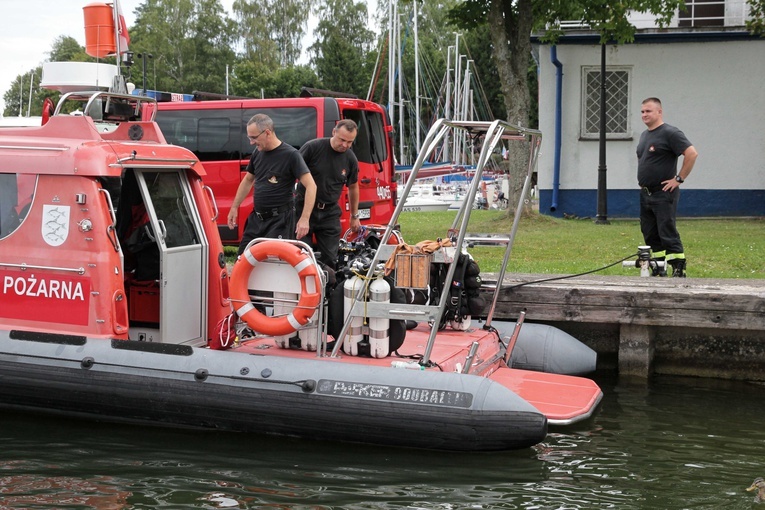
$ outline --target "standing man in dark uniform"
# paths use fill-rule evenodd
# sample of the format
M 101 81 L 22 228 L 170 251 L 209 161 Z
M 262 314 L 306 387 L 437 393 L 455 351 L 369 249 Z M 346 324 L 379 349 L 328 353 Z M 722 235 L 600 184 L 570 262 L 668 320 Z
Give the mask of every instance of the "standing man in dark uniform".
M 351 148 L 358 132 L 357 126 L 353 120 L 345 119 L 338 122 L 333 129 L 331 138 L 322 138 L 309 141 L 302 146 L 300 151 L 317 185 L 316 202 L 310 217 L 310 230 L 302 240 L 316 249 L 321 254 L 320 261 L 335 270 L 341 230 L 340 218 L 342 213 L 338 203 L 343 186 L 348 187 L 351 218 L 350 223 L 351 230 L 355 232 L 360 228 L 359 212 L 358 161 Z M 308 206 L 308 195 L 301 183 L 298 187 L 297 198 L 298 209 L 304 201 Z M 312 244 L 312 235 L 317 240 Z
M 239 207 L 254 185 L 254 209 L 247 219 L 238 252 L 242 253 L 250 241 L 256 238 L 263 237 L 291 239 L 304 237 L 309 232 L 309 219 L 316 195 L 316 185 L 300 153 L 293 147 L 280 141 L 275 134 L 272 119 L 265 114 L 256 114 L 248 121 L 247 131 L 250 144 L 256 147 L 246 169 L 247 173 L 240 183 L 228 216 L 228 227 L 235 229 Z M 295 180 L 299 180 L 304 193 L 304 206 L 300 211 L 300 216 L 293 231 Z
M 680 185 L 688 178 L 699 154 L 680 129 L 664 123 L 661 101 L 654 97 L 643 100 L 641 108 L 642 119 L 648 129 L 642 133 L 637 147 L 638 167 L 638 180 L 640 188 L 640 222 L 645 243 L 650 246 L 656 260 L 665 260 L 673 269 L 672 277 L 685 277 L 686 261 L 683 245 L 676 227 L 676 211 L 680 196 Z M 656 267 L 653 271 L 653 276 L 666 276 L 666 270 Z M 677 161 L 682 154 L 683 158 L 681 169 L 677 173 Z

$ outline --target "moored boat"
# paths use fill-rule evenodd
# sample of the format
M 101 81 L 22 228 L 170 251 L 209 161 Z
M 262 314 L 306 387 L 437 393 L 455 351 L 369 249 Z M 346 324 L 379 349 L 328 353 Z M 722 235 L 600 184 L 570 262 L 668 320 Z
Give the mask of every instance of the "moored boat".
M 484 163 L 500 139 L 524 140 L 532 149 L 527 186 L 542 134 L 503 123 L 436 121 L 425 146 L 436 147 L 447 130 L 463 130 L 483 146 L 477 169 L 450 231 L 410 246 L 394 228 L 424 160 L 419 158 L 389 224 L 340 239 L 340 259 L 334 268 L 321 267 L 310 247 L 296 240 L 254 239 L 229 272 L 216 225 L 217 207 L 212 191 L 204 185 L 205 170 L 191 151 L 168 144 L 153 119 L 157 103 L 150 98 L 102 90 L 65 93 L 54 113 L 39 126 L 0 129 L 0 406 L 98 419 L 271 434 L 433 449 L 480 451 L 524 448 L 544 440 L 549 424 L 568 424 L 590 418 L 603 394 L 593 381 L 575 375 L 595 370 L 595 352 L 564 333 L 548 326 L 492 320 L 501 285 L 481 289 L 480 269 L 466 248 L 474 244 L 495 244 L 506 251 L 498 281 L 502 281 L 518 222 L 509 236 L 475 238 L 466 234 Z

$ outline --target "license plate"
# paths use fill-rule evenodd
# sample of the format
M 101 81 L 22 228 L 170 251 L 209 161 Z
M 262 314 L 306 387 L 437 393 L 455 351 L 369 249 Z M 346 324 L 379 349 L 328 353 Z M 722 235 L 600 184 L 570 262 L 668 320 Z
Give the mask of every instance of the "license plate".
M 358 213 L 360 219 L 370 219 L 371 217 L 371 209 L 359 209 Z

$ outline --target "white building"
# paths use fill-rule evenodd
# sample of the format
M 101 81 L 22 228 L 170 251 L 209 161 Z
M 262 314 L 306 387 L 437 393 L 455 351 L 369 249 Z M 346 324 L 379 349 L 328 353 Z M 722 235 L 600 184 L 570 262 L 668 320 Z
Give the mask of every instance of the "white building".
M 748 7 L 744 0 L 701 2 L 687 1 L 692 15 L 677 16 L 672 27 L 659 30 L 651 19 L 635 15 L 633 22 L 638 29 L 633 44 L 607 45 L 606 55 L 607 99 L 607 218 L 637 217 L 639 213 L 636 147 L 641 133 L 645 128 L 640 116 L 641 101 L 649 96 L 662 99 L 665 122 L 681 128 L 700 154 L 691 175 L 683 186 L 677 215 L 689 217 L 712 216 L 765 216 L 765 38 L 751 36 L 743 26 Z M 540 212 L 558 216 L 565 214 L 594 218 L 598 212 L 597 197 L 598 180 L 601 49 L 598 34 L 581 28 L 568 31 L 555 47 L 535 42 L 539 66 L 539 121 L 544 137 L 538 168 Z M 560 92 L 560 107 L 556 99 Z

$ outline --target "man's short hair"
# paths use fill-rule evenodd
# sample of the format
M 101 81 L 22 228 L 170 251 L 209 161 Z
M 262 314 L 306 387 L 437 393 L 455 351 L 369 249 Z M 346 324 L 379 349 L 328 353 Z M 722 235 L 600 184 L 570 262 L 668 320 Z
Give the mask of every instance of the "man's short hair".
M 247 123 L 247 127 L 248 125 L 255 124 L 261 132 L 267 130 L 274 131 L 274 125 L 273 121 L 269 116 L 265 114 L 260 113 L 252 116 Z
M 350 132 L 355 132 L 358 128 L 357 124 L 353 120 L 349 119 L 343 119 L 339 121 L 335 124 L 335 129 L 344 128 Z
M 658 98 L 654 97 L 651 97 L 644 99 L 641 104 L 644 104 L 648 102 L 651 102 L 656 103 L 660 108 L 662 105 L 661 100 Z

